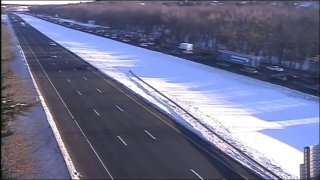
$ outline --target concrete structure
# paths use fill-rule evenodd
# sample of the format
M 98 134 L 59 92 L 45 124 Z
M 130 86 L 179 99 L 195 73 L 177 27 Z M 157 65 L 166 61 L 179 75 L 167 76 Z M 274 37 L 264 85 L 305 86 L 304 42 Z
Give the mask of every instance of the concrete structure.
M 304 164 L 301 164 L 300 167 L 300 179 L 311 179 L 311 180 L 315 179 L 319 179 L 320 175 L 320 146 L 319 144 L 317 145 L 309 146 L 304 148 Z

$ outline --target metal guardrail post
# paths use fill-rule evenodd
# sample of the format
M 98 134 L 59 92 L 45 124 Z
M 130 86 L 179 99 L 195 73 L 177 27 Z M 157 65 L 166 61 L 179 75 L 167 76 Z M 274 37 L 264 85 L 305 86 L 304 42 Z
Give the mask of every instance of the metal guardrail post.
M 221 140 L 230 146 L 239 153 L 244 156 L 251 161 L 257 165 L 259 165 L 261 169 L 265 170 L 266 171 L 272 175 L 276 178 L 279 179 L 283 179 L 280 177 L 276 174 L 270 170 L 265 167 L 261 164 L 252 158 L 248 155 L 243 152 L 238 148 L 233 145 L 227 141 L 218 134 L 213 131 L 209 128 L 197 118 L 191 114 L 186 110 L 174 101 L 170 99 L 170 98 L 163 94 L 158 90 L 153 87 L 139 77 L 130 70 L 128 71 L 135 77 L 152 89 L 168 100 L 174 104 L 187 114 L 194 119 L 199 123 L 205 127 L 205 128 L 216 136 Z M 269 176 L 268 174 L 267 176 Z M 270 178 L 272 178 L 271 176 Z

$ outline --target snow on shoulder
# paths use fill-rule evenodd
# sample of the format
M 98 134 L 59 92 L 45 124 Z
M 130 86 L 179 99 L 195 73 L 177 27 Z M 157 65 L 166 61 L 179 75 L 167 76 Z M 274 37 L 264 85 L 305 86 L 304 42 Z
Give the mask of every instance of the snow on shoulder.
M 215 140 L 196 122 L 188 117 L 160 95 L 144 85 L 130 74 L 129 70 L 133 72 L 143 80 L 184 108 L 209 128 L 216 132 L 221 132 L 223 137 L 259 162 L 286 179 L 295 179 L 299 177 L 299 165 L 303 163 L 303 147 L 314 144 L 319 143 L 319 98 L 265 82 L 196 63 L 161 53 L 134 46 L 67 28 L 26 15 L 19 15 L 38 30 L 90 63 L 104 73 L 120 82 L 130 89 L 177 119 L 176 120 L 205 138 L 212 143 L 216 144 Z

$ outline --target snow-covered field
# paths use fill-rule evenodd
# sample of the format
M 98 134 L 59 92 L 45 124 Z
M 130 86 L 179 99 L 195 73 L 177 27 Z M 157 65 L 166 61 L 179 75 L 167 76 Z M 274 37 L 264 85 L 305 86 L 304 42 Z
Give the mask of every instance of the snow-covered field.
M 22 18 L 34 27 L 61 45 L 67 48 L 105 73 L 118 81 L 153 104 L 177 119 L 181 123 L 201 136 L 222 149 L 237 160 L 247 163 L 245 159 L 230 150 L 199 123 L 184 113 L 178 108 L 129 73 L 129 69 L 149 84 L 190 112 L 211 130 L 219 134 L 259 162 L 269 168 L 283 178 L 299 178 L 299 166 L 303 161 L 303 147 L 319 143 L 319 98 L 265 82 L 192 62 L 179 58 L 161 53 L 152 51 L 96 36 L 70 29 L 26 15 L 20 14 Z

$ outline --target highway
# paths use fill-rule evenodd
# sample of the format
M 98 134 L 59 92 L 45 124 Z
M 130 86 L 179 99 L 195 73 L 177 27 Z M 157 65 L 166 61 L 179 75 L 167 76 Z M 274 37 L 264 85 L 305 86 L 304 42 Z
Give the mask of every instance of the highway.
M 50 45 L 51 40 L 30 26 L 24 27 L 17 21 L 13 21 L 10 14 L 11 23 L 23 50 L 32 73 L 53 116 L 63 140 L 76 168 L 80 172 L 81 178 L 88 179 L 224 179 L 261 179 L 258 175 L 233 160 L 217 149 L 186 129 L 164 114 L 160 112 L 122 86 L 59 45 Z

